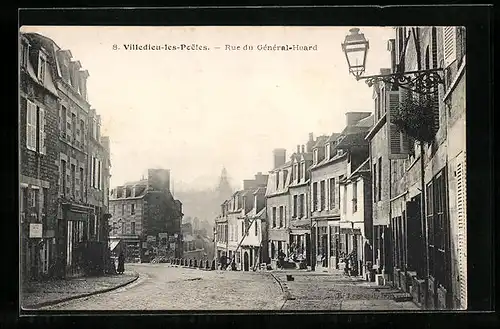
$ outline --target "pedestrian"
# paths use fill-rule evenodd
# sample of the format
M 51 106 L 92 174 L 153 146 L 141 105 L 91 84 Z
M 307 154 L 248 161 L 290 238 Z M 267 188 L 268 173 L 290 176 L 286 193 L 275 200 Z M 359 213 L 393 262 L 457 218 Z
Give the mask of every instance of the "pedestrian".
M 282 250 L 280 249 L 278 253 L 278 267 L 282 269 L 284 268 L 284 261 L 286 256 Z
M 117 271 L 119 274 L 123 274 L 124 270 L 124 263 L 125 259 L 123 251 L 121 251 L 118 258 L 118 264 Z

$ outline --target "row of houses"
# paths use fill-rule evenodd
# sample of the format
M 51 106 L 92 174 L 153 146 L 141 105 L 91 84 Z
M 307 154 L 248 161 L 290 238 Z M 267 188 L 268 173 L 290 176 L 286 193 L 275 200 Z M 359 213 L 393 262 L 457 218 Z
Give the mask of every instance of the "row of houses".
M 391 68 L 381 68 L 381 74 L 443 68 L 443 82 L 436 93 L 426 97 L 431 100 L 426 110 L 432 117 L 430 138 L 421 142 L 401 128 L 401 121 L 396 120 L 404 104 L 424 97 L 401 85 L 379 82 L 372 85 L 374 106 L 370 112 L 347 112 L 344 131 L 316 137 L 311 133 L 307 142 L 287 158 L 285 149 L 275 149 L 274 154 L 274 168 L 266 175 L 259 174 L 223 204 L 216 225 L 217 256 L 225 255 L 234 260 L 237 269 L 248 270 L 263 262 L 275 268 L 281 251 L 289 262 L 300 268 L 308 267 L 321 272 L 344 268 L 347 257 L 351 274 L 371 278 L 372 271 L 383 284 L 390 284 L 412 294 L 415 301 L 430 309 L 462 309 L 467 307 L 466 194 L 465 91 L 465 30 L 460 27 L 399 27 L 394 29 L 394 38 L 388 41 L 388 50 L 391 55 Z
M 61 49 L 53 40 L 36 33 L 21 33 L 19 45 L 20 74 L 19 141 L 20 197 L 20 223 L 21 276 L 23 280 L 39 279 L 50 277 L 78 276 L 95 272 L 103 272 L 106 265 L 108 230 L 107 226 L 110 167 L 110 142 L 108 137 L 101 135 L 101 118 L 89 103 L 87 91 L 88 71 L 83 69 L 80 62 L 74 59 L 70 50 Z

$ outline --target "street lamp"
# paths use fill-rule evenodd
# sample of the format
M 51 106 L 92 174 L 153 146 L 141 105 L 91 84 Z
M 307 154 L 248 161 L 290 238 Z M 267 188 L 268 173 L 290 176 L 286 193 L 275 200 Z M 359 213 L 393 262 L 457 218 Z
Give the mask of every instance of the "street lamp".
M 369 47 L 369 42 L 365 37 L 363 33 L 359 33 L 359 28 L 351 28 L 342 45 L 342 49 L 346 56 L 350 74 L 351 72 L 357 80 L 365 80 L 369 87 L 379 82 L 383 82 L 398 86 L 402 88 L 410 90 L 418 94 L 433 94 L 437 92 L 438 85 L 444 83 L 440 73 L 444 69 L 438 68 L 423 70 L 400 72 L 389 74 L 366 76 L 362 76 L 366 68 L 366 59 Z

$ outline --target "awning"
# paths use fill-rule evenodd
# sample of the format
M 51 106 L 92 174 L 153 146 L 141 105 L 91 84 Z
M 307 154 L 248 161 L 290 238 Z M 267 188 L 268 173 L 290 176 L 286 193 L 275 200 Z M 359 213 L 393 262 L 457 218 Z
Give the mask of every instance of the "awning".
M 112 241 L 108 242 L 108 245 L 111 252 L 113 252 L 116 248 L 120 242 L 120 240 L 114 240 L 116 241 Z

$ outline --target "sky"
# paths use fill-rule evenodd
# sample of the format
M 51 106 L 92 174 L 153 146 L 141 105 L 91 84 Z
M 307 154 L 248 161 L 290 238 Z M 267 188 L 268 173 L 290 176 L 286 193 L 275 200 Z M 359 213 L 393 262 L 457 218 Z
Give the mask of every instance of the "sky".
M 287 148 L 287 157 L 296 150 L 296 145 L 306 143 L 310 132 L 316 136 L 341 131 L 345 125 L 345 113 L 351 111 L 373 111 L 372 89 L 349 74 L 346 59 L 340 45 L 351 27 L 164 27 L 22 26 L 21 31 L 39 33 L 52 39 L 62 49 L 70 49 L 73 56 L 90 74 L 87 84 L 89 102 L 102 118 L 102 134 L 111 137 L 111 187 L 142 178 L 149 168 L 169 168 L 175 188 L 203 189 L 216 186 L 221 170 L 225 166 L 234 188 L 241 187 L 243 179 L 252 179 L 256 172 L 267 173 L 273 166 L 272 150 L 276 148 Z M 370 42 L 365 75 L 378 74 L 380 68 L 390 67 L 390 56 L 387 50 L 387 40 L 395 36 L 390 27 L 361 27 L 361 31 Z M 126 50 L 125 44 L 147 45 L 205 45 L 210 50 Z M 317 51 L 258 51 L 257 45 L 317 45 Z M 225 50 L 227 46 L 253 46 L 253 50 Z

